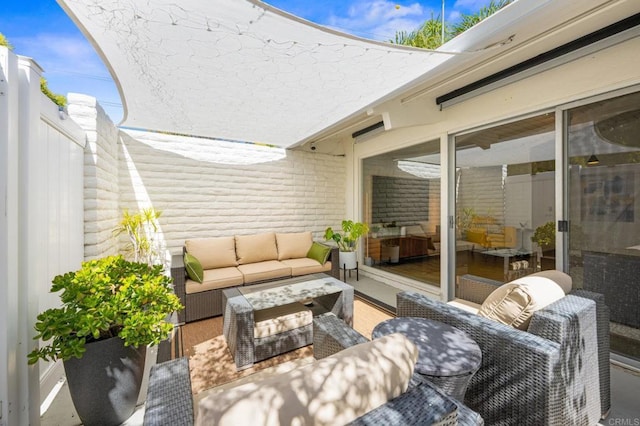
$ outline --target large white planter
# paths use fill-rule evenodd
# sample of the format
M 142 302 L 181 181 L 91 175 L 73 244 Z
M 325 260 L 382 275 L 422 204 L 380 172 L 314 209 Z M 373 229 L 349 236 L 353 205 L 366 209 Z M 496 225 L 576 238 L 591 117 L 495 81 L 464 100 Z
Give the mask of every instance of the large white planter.
M 344 252 L 340 251 L 339 256 L 340 268 L 353 269 L 357 268 L 357 252 L 354 251 L 350 252 Z

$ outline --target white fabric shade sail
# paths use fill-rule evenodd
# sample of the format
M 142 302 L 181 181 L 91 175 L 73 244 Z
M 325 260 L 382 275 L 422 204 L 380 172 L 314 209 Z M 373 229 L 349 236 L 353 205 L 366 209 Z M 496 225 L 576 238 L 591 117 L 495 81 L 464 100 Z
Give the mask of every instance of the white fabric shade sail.
M 122 126 L 191 135 L 270 144 L 287 147 L 295 144 L 367 106 L 377 99 L 419 76 L 451 55 L 362 40 L 314 25 L 257 1 L 239 0 L 126 0 L 58 0 L 61 5 L 94 44 L 109 67 L 120 92 L 124 108 Z
M 107 65 L 119 89 L 124 109 L 123 127 L 290 147 L 324 137 L 338 129 L 365 127 L 380 120 L 383 112 L 376 107 L 394 99 L 409 102 L 419 97 L 434 109 L 436 97 L 549 51 L 640 12 L 639 0 L 518 0 L 434 52 L 360 39 L 316 25 L 254 0 L 57 0 L 91 41 Z M 637 36 L 638 27 L 625 31 L 627 38 Z M 428 111 L 413 109 L 413 115 L 426 115 Z M 385 131 L 393 125 L 385 120 Z M 533 67 L 528 73 L 539 72 Z

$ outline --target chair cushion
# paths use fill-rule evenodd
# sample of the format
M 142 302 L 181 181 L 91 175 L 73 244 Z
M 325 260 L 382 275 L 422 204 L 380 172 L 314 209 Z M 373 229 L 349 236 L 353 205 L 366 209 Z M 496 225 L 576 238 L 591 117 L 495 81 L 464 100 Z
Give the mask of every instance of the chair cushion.
M 299 233 L 275 233 L 276 239 L 278 255 L 278 260 L 282 260 L 305 257 L 312 245 L 313 241 L 311 232 L 303 232 Z
M 403 393 L 407 390 L 418 354 L 416 346 L 401 334 L 392 334 L 372 341 L 353 346 L 323 359 L 279 375 L 273 375 L 211 394 L 199 402 L 196 425 L 238 425 L 251 424 L 274 425 L 280 424 L 321 425 L 346 424 Z
M 203 282 L 203 269 L 201 264 L 197 258 L 189 253 L 184 253 L 184 263 L 187 274 L 191 280 L 201 283 Z
M 494 290 L 486 299 L 481 306 L 478 315 L 486 317 L 522 330 L 527 330 L 529 323 L 534 312 L 564 297 L 564 292 L 554 281 L 541 277 L 533 277 L 527 276 L 503 285 Z
M 313 318 L 312 312 L 301 303 L 296 302 L 267 309 L 259 310 L 254 312 L 254 338 L 262 338 L 272 336 L 312 324 Z
M 457 298 L 447 302 L 447 304 L 472 313 L 477 315 L 479 310 L 481 305 L 464 299 Z
M 242 265 L 265 261 L 278 259 L 278 253 L 276 243 L 275 233 L 270 232 L 260 234 L 235 236 L 236 253 L 238 262 L 238 264 Z
M 525 283 L 526 282 L 537 282 L 541 278 L 548 279 L 559 285 L 565 294 L 566 295 L 572 291 L 572 277 L 564 272 L 556 270 L 544 270 L 526 276 L 514 281 L 521 282 L 526 279 Z M 533 278 L 535 277 L 541 277 L 539 278 Z
M 297 276 L 324 272 L 331 271 L 331 262 L 327 262 L 323 264 L 318 263 L 316 260 L 307 258 L 293 259 L 287 259 L 280 262 L 291 268 L 291 276 Z
M 331 247 L 326 245 L 315 242 L 314 241 L 308 251 L 304 257 L 315 260 L 322 265 L 325 264 L 331 252 Z
M 237 266 L 244 277 L 244 283 L 246 284 L 271 279 L 291 276 L 291 268 L 285 264 L 276 260 L 269 261 L 266 261 L 241 265 Z
M 199 260 L 204 270 L 224 267 L 237 266 L 235 243 L 234 237 L 219 237 L 215 238 L 205 238 L 185 240 L 186 251 Z

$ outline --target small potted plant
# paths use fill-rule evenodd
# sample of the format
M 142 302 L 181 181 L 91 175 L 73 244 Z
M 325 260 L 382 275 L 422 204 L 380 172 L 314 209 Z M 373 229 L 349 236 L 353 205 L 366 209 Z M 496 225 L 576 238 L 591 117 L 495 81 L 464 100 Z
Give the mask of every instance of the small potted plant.
M 540 261 L 542 270 L 555 269 L 555 244 L 556 230 L 554 221 L 550 221 L 536 228 L 530 240 L 539 246 L 542 253 Z
M 350 220 L 343 220 L 341 225 L 342 229 L 342 233 L 336 232 L 330 227 L 327 228 L 325 232 L 325 241 L 333 240 L 338 245 L 340 253 L 340 265 L 348 269 L 355 269 L 357 265 L 356 260 L 357 257 L 356 252 L 359 239 L 361 237 L 369 232 L 369 228 L 367 224 Z
M 174 327 L 168 319 L 169 315 L 182 307 L 178 298 L 173 292 L 170 278 L 163 273 L 160 265 L 152 266 L 142 263 L 130 262 L 119 255 L 84 262 L 79 270 L 54 277 L 51 292 L 61 292 L 62 307 L 49 309 L 39 314 L 35 326 L 37 333 L 36 339 L 41 338 L 46 344 L 28 354 L 29 365 L 41 360 L 50 361 L 63 360 L 68 385 L 75 408 L 83 424 L 119 424 L 126 420 L 134 411 L 143 375 L 147 345 L 155 345 L 167 338 Z
M 133 214 L 126 210 L 123 212 L 123 216 L 120 222 L 113 232 L 116 237 L 124 233 L 128 239 L 123 251 L 131 261 L 138 262 L 143 262 L 150 265 L 163 263 L 158 243 L 154 238 L 159 229 L 158 222 L 162 212 L 150 207 Z

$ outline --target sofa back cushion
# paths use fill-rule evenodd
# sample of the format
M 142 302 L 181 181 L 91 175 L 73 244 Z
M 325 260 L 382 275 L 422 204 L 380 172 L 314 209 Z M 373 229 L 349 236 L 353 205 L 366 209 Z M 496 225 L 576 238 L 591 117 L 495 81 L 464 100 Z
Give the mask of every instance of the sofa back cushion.
M 283 260 L 299 258 L 305 258 L 313 242 L 313 240 L 311 232 L 302 232 L 300 233 L 275 233 L 276 238 L 278 255 L 278 260 Z
M 219 237 L 215 238 L 205 238 L 185 240 L 186 251 L 197 259 L 204 270 L 233 266 L 237 266 L 235 243 L 234 237 Z
M 353 346 L 321 360 L 285 373 L 266 377 L 209 395 L 199 402 L 196 425 L 240 425 L 249 424 L 272 425 L 289 424 L 312 425 L 327 425 L 346 424 L 405 392 L 408 386 L 418 354 L 416 346 L 401 334 L 392 334 L 372 341 Z
M 239 235 L 235 236 L 236 253 L 238 264 L 246 264 L 279 259 L 276 243 L 275 232 L 268 232 L 270 233 L 265 233 L 249 235 Z

